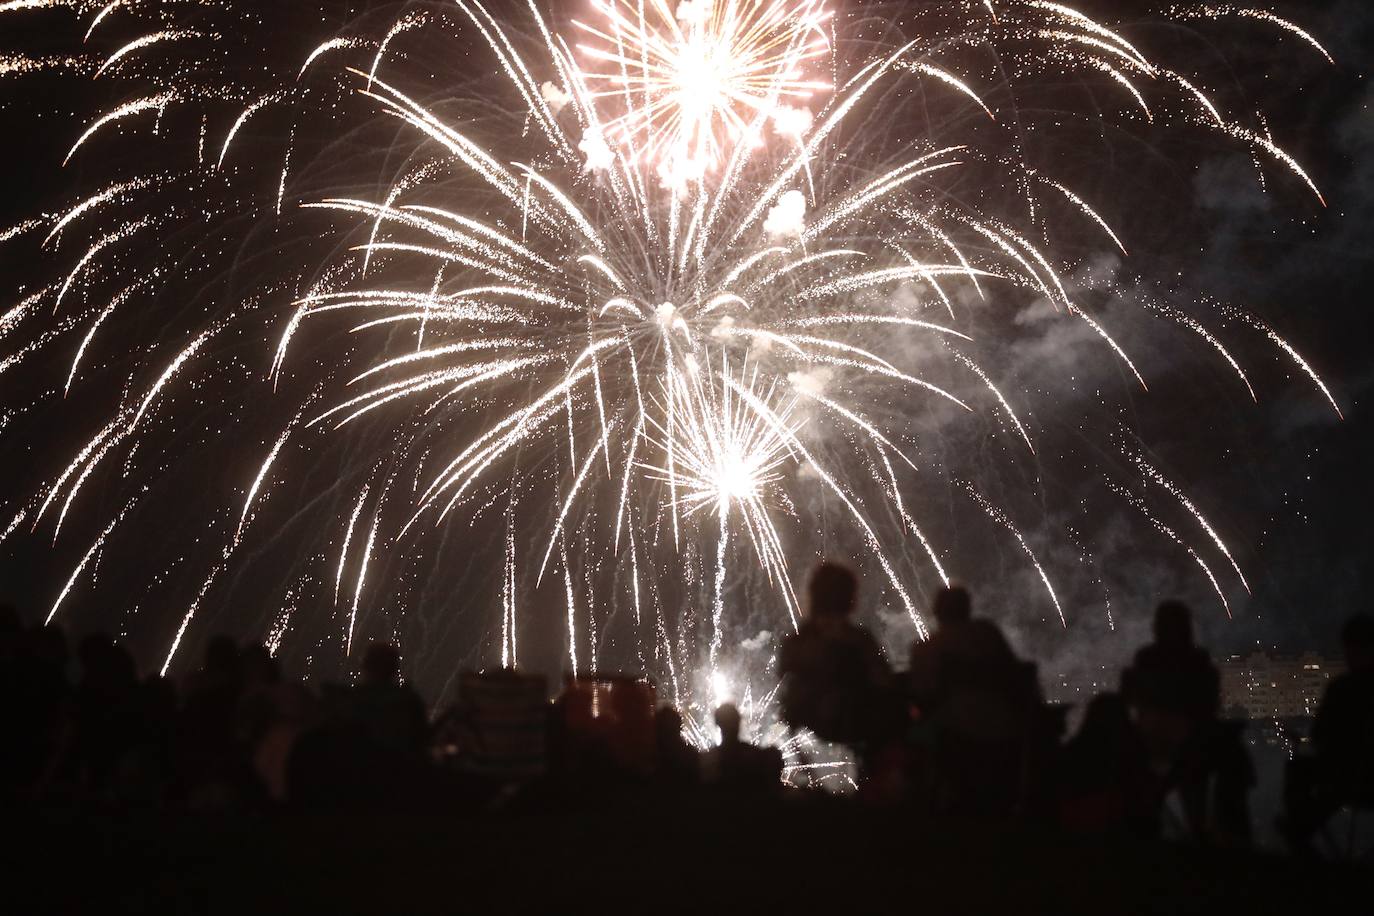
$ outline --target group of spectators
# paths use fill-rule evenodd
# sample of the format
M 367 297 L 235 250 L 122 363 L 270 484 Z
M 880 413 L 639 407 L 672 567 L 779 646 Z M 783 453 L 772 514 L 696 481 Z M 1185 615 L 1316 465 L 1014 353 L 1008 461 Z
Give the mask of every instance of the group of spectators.
M 260 645 L 239 646 L 225 636 L 214 637 L 207 646 L 201 667 L 180 685 L 162 676 L 139 678 L 133 657 L 123 645 L 102 634 L 87 635 L 72 649 L 62 628 L 50 625 L 24 629 L 11 608 L 0 608 L 0 701 L 8 739 L 0 756 L 0 789 L 13 800 L 94 808 L 177 808 L 195 811 L 247 810 L 292 799 L 299 804 L 327 803 L 335 790 L 358 791 L 423 762 L 429 746 L 429 718 L 420 697 L 398 679 L 399 656 L 394 648 L 376 644 L 368 650 L 358 684 L 349 688 L 327 686 L 318 692 L 283 677 L 275 659 Z
M 1247 799 L 1256 779 L 1242 735 L 1244 723 L 1220 718 L 1220 675 L 1205 649 L 1195 643 L 1189 608 L 1174 600 L 1156 610 L 1153 642 L 1137 651 L 1117 690 L 1096 695 L 1087 705 L 1076 733 L 1064 741 L 1066 709 L 1044 703 L 1035 664 L 1018 658 L 994 621 L 974 616 L 969 592 L 960 586 L 942 589 L 933 604 L 934 633 L 912 644 L 907 671 L 893 671 L 871 636 L 852 622 L 858 582 L 845 567 L 823 563 L 811 578 L 807 621 L 782 646 L 779 659 L 782 716 L 789 725 L 852 747 L 859 762 L 862 792 L 881 800 L 899 800 L 935 813 L 989 817 L 1034 816 L 1070 829 L 1157 835 L 1171 818 L 1178 832 L 1223 846 L 1249 843 L 1252 828 Z M 1295 758 L 1287 776 L 1286 809 L 1279 826 L 1291 846 L 1306 850 L 1314 834 L 1341 806 L 1374 807 L 1374 618 L 1362 614 L 1349 619 L 1342 634 L 1348 671 L 1331 682 L 1313 723 L 1311 754 Z
M 1041 819 L 1074 830 L 1156 835 L 1171 816 L 1188 835 L 1217 844 L 1245 844 L 1251 829 L 1247 800 L 1255 779 L 1238 723 L 1221 719 L 1218 670 L 1193 637 L 1189 610 L 1175 601 L 1159 606 L 1152 643 L 1137 652 L 1117 691 L 1090 700 L 1075 733 L 1066 739 L 1066 709 L 1045 703 L 1034 664 L 1018 658 L 996 623 L 975 615 L 966 589 L 947 587 L 934 598 L 932 634 L 912 645 L 906 670 L 894 670 L 871 636 L 853 622 L 859 584 L 848 568 L 826 562 L 810 579 L 806 620 L 779 648 L 780 713 L 787 726 L 852 750 L 861 797 L 876 803 L 905 804 L 938 816 Z M 460 802 L 490 804 L 509 797 L 510 786 L 453 766 L 453 716 L 431 722 L 421 697 L 401 679 L 399 652 L 383 643 L 368 647 L 356 683 L 312 688 L 285 677 L 267 650 L 218 637 L 208 642 L 200 669 L 179 685 L 164 677 L 139 678 L 131 653 L 109 636 L 87 635 L 72 648 L 58 626 L 24 627 L 13 609 L 0 607 L 0 700 L 7 732 L 0 781 L 12 800 L 90 808 L 222 811 Z M 1348 672 L 1332 681 L 1314 723 L 1311 754 L 1292 762 L 1282 832 L 1300 849 L 1340 806 L 1374 804 L 1374 617 L 1356 616 L 1343 629 Z M 728 703 L 714 712 L 720 742 L 704 752 L 685 741 L 682 716 L 669 706 L 643 716 L 646 753 L 638 767 L 595 766 L 599 776 L 666 793 L 702 792 L 763 797 L 780 795 L 785 764 L 779 751 L 742 740 L 740 711 Z M 558 703 L 547 707 L 535 690 L 536 728 L 545 788 L 573 775 L 578 743 Z
M 682 716 L 672 707 L 642 709 L 642 724 L 621 722 L 618 734 L 579 734 L 565 696 L 551 705 L 544 696 L 542 680 L 499 671 L 486 677 L 498 686 L 508 678 L 536 682 L 536 696 L 495 724 L 495 731 L 534 732 L 536 754 L 519 770 L 476 766 L 477 747 L 493 737 L 473 720 L 472 697 L 462 699 L 433 720 L 419 694 L 401 678 L 399 653 L 394 646 L 373 642 L 364 653 L 355 683 L 310 686 L 284 676 L 277 660 L 259 644 L 240 645 L 221 635 L 208 641 L 200 667 L 180 683 L 162 676 L 140 677 L 128 648 L 104 634 L 85 635 L 73 648 L 59 625 L 24 627 L 14 609 L 0 605 L 0 720 L 6 723 L 7 739 L 0 751 L 0 797 L 41 806 L 100 811 L 151 810 L 232 813 L 285 809 L 300 811 L 466 809 L 510 802 L 512 782 L 524 783 L 521 805 L 551 806 L 616 789 L 645 789 L 674 797 L 700 791 L 736 797 L 777 795 L 782 789 L 782 753 L 741 741 L 741 714 L 731 703 L 714 710 L 720 742 L 703 753 L 685 740 Z M 603 744 L 622 740 L 627 723 L 643 751 L 624 755 Z M 620 677 L 633 688 L 644 684 Z

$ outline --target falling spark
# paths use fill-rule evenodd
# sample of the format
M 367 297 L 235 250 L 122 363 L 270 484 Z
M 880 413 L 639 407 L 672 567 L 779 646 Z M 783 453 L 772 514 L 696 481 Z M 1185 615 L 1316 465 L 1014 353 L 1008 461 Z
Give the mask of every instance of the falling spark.
M 1148 477 L 1175 497 L 1179 502 L 1196 520 L 1233 568 L 1243 587 L 1249 592 L 1250 588 L 1243 573 L 1226 545 L 1208 521 L 1187 496 L 1171 481 L 1145 460 L 1143 456 L 1137 455 L 1134 462 Z
M 248 491 L 235 533 L 234 539 L 235 543 L 240 539 L 254 501 L 265 479 L 292 431 L 291 425 L 279 437 L 261 466 L 258 473 Z
M 348 555 L 348 551 L 355 527 L 369 493 L 369 487 L 364 486 L 352 511 L 345 532 L 343 544 L 340 550 L 339 561 L 335 578 L 334 595 L 334 601 L 336 606 Z
M 345 655 L 350 656 L 357 616 L 366 576 L 372 556 L 381 516 L 379 508 L 370 528 L 361 556 L 350 613 L 345 646 Z
M 968 493 L 990 518 L 1004 527 L 1015 539 L 1032 564 L 1043 584 L 1058 614 L 1062 626 L 1067 627 L 1067 621 L 1052 583 L 1024 537 L 1007 516 L 967 482 L 964 487 Z
M 27 515 L 27 510 L 21 509 L 11 520 L 3 532 L 0 532 L 0 544 L 3 544 L 6 539 L 18 529 L 25 519 Z
M 1144 501 L 1133 493 L 1113 483 L 1110 488 L 1143 514 L 1156 530 L 1185 551 L 1200 569 L 1219 598 L 1228 619 L 1233 618 L 1228 600 L 1223 589 L 1206 561 L 1170 527 L 1151 514 Z
M 1321 378 L 1313 368 L 1286 340 L 1281 337 L 1269 326 L 1253 316 L 1243 316 L 1251 325 L 1262 332 L 1275 344 L 1289 356 L 1317 387 L 1329 403 L 1339 419 L 1343 420 L 1344 416 L 1335 398 Z
M 72 146 L 63 161 L 63 165 L 67 164 L 76 152 L 102 128 L 116 121 L 151 110 L 162 111 L 177 98 L 174 92 L 167 92 L 124 103 L 94 121 Z
M 99 552 L 111 533 L 132 507 L 134 503 L 131 501 L 106 525 L 77 564 L 51 608 L 45 620 L 45 624 L 50 624 L 56 615 L 62 604 L 79 578 L 91 561 Z

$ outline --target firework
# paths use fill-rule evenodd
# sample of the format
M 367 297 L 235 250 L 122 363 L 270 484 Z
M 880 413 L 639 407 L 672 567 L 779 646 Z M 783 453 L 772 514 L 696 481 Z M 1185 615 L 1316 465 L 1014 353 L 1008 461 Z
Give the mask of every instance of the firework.
M 41 392 L 1 417 L 59 411 L 63 396 L 110 401 L 101 421 L 11 507 L 3 538 L 49 526 L 53 539 L 78 507 L 95 533 L 51 609 L 57 615 L 121 538 L 146 538 L 144 503 L 169 497 L 160 477 L 200 473 L 222 509 L 165 509 L 201 543 L 153 561 L 152 581 L 183 589 L 162 667 L 240 585 L 239 566 L 285 550 L 277 604 L 259 622 L 274 654 L 306 632 L 312 605 L 335 610 L 302 655 L 319 653 L 327 630 L 344 653 L 385 623 L 379 604 L 434 601 L 418 564 L 456 535 L 493 545 L 501 619 L 454 656 L 519 665 L 531 631 L 561 627 L 569 666 L 588 669 L 609 649 L 658 675 L 699 732 L 711 699 L 738 690 L 747 710 L 768 709 L 770 644 L 726 645 L 747 603 L 772 604 L 773 636 L 798 622 L 797 585 L 815 556 L 839 543 L 873 574 L 871 589 L 924 636 L 919 597 L 957 564 L 927 531 L 912 475 L 934 471 L 1026 554 L 1059 621 L 1070 622 L 1033 542 L 956 462 L 934 459 L 921 434 L 986 417 L 1029 460 L 1038 460 L 1037 427 L 976 351 L 1004 300 L 1037 301 L 1086 331 L 1146 389 L 1147 377 L 1071 280 L 1054 239 L 1086 229 L 1125 255 L 1128 237 L 1065 181 L 1025 164 L 1010 89 L 957 66 L 987 48 L 1030 82 L 1045 74 L 1093 81 L 1118 95 L 1120 121 L 1170 118 L 1252 152 L 1316 193 L 1311 177 L 1262 130 L 1230 116 L 1191 77 L 1149 59 L 1121 33 L 1065 6 L 1036 0 L 938 5 L 898 39 L 847 41 L 842 0 L 592 0 L 562 23 L 535 4 L 508 16 L 470 0 L 360 22 L 291 53 L 254 50 L 278 31 L 225 0 L 96 4 L 75 0 L 0 3 L 0 16 L 75 15 L 84 44 L 80 54 L 0 57 L 7 82 L 55 72 L 98 81 L 108 105 L 70 123 L 64 156 L 104 182 L 0 233 L 0 244 L 35 244 L 51 277 L 34 280 L 0 318 L 0 374 L 30 373 Z M 1187 512 L 1244 585 L 1238 560 L 1184 489 L 1134 452 L 1122 457 Z M 1156 312 L 1206 339 L 1256 395 L 1238 361 L 1202 319 L 1167 307 Z M 1247 17 L 1314 44 L 1309 34 L 1267 13 L 1197 7 L 1180 17 Z M 1334 409 L 1337 402 L 1308 363 L 1268 326 L 1246 317 L 1310 378 Z M 1151 524 L 1199 563 L 1224 603 L 1226 591 L 1196 549 L 1147 511 Z M 137 136 L 147 151 L 97 168 L 98 148 Z M 246 466 L 219 467 L 206 453 L 241 453 L 244 440 L 262 443 Z M 439 72 L 469 54 L 496 76 Z M 1109 480 L 1104 487 L 1146 512 L 1136 493 Z M 246 255 L 268 233 L 271 255 Z
M 826 54 L 828 12 L 820 2 L 787 2 L 783 0 L 687 0 L 673 4 L 660 0 L 634 4 L 626 0 L 606 0 L 593 4 L 598 18 L 574 23 L 587 39 L 578 46 L 585 61 L 579 70 L 598 109 L 613 109 L 603 128 L 630 156 L 657 163 L 660 175 L 678 184 L 700 176 L 719 163 L 728 148 L 741 142 L 760 143 L 765 124 L 782 134 L 800 138 L 811 122 L 810 101 L 830 84 L 805 75 Z M 551 94 L 557 100 L 569 98 L 561 88 Z

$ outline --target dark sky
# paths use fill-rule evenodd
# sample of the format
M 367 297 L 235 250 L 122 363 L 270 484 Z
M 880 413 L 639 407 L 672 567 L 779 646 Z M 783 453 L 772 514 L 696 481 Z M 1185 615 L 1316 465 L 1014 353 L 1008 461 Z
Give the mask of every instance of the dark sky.
M 1118 631 L 1103 631 L 1099 585 L 1065 586 L 1078 627 L 1068 637 L 1039 625 L 1045 608 L 1021 613 L 1022 590 L 1037 587 L 1019 554 L 1005 545 L 960 569 L 1023 645 L 1063 667 L 1118 656 L 1142 635 L 1152 603 L 1175 592 L 1197 603 L 1204 636 L 1223 653 L 1258 643 L 1288 649 L 1331 647 L 1341 618 L 1369 606 L 1366 566 L 1371 559 L 1369 468 L 1374 467 L 1374 422 L 1367 405 L 1371 383 L 1371 233 L 1374 229 L 1374 93 L 1369 83 L 1374 15 L 1358 0 L 1285 5 L 1277 9 L 1320 38 L 1337 61 L 1332 67 L 1299 41 L 1246 21 L 1185 27 L 1154 25 L 1145 3 L 1085 4 L 1155 56 L 1194 57 L 1220 98 L 1250 101 L 1264 112 L 1274 140 L 1305 166 L 1329 204 L 1323 209 L 1294 177 L 1269 164 L 1259 171 L 1246 151 L 1155 125 L 1110 143 L 1087 132 L 1042 164 L 1075 177 L 1074 186 L 1130 237 L 1130 259 L 1082 254 L 1072 275 L 1108 316 L 1129 328 L 1145 298 L 1218 320 L 1216 300 L 1260 315 L 1320 371 L 1346 417 L 1339 422 L 1309 380 L 1260 334 L 1232 322 L 1226 327 L 1261 399 L 1253 406 L 1216 355 L 1185 334 L 1135 340 L 1150 394 L 1129 390 L 1105 404 L 1096 391 L 1121 384 L 1122 367 L 1100 353 L 1079 365 L 1077 341 L 1057 339 L 1028 303 L 1016 320 L 1022 333 L 1001 355 L 1013 377 L 1056 359 L 1077 380 L 1069 393 L 1024 392 L 1029 416 L 1046 443 L 1044 469 L 1058 451 L 1076 461 L 1100 453 L 1130 441 L 1190 494 L 1231 544 L 1251 581 L 1251 597 L 1227 584 L 1236 619 L 1227 622 L 1196 568 L 1126 505 L 1103 496 L 1102 486 L 1049 469 L 1019 507 L 1018 520 L 1044 513 L 1031 536 L 1052 569 L 1071 569 L 1080 559 L 1049 546 L 1051 530 L 1070 528 L 1103 566 Z M 261 232 L 248 221 L 178 214 L 130 266 L 190 278 L 208 252 L 235 253 L 204 280 L 173 282 L 154 308 L 120 319 L 127 353 L 102 356 L 112 379 L 151 341 L 184 339 L 179 321 L 200 320 L 275 260 L 303 256 L 323 243 L 310 222 Z M 0 76 L 0 129 L 8 139 L 0 228 L 71 202 L 74 188 L 100 187 L 103 174 L 148 153 L 119 143 L 62 171 L 57 165 L 76 132 L 119 89 L 70 78 Z M 71 454 L 107 408 L 108 392 L 83 390 L 50 415 L 25 408 L 0 427 L 0 526 L 51 472 L 56 456 Z M 396 4 L 327 3 L 243 5 L 243 45 L 290 62 L 359 15 L 386 19 Z M 19 534 L 0 546 L 0 586 L 31 614 L 47 607 L 98 527 L 56 546 Z M 272 433 L 255 427 L 239 438 L 173 437 L 158 448 L 172 504 L 196 499 L 198 474 L 227 463 L 251 464 Z M 174 508 L 138 513 L 130 526 L 149 553 L 181 558 L 197 550 Z M 71 24 L 59 28 L 60 11 L 43 19 L 0 21 L 0 53 L 70 48 Z M 52 268 L 30 246 L 0 244 L 0 314 Z M 66 356 L 0 377 L 0 410 L 31 404 L 65 371 Z M 313 166 L 320 191 L 347 184 L 328 167 L 375 137 L 364 132 L 318 142 Z M 325 488 L 337 502 L 349 467 L 376 442 L 351 440 L 310 466 L 308 477 L 342 482 Z M 108 590 L 82 600 L 113 605 L 146 592 L 111 558 L 105 571 Z M 186 603 L 202 576 L 179 559 L 150 570 Z M 313 551 L 287 513 L 277 537 L 257 548 L 258 556 Z M 279 126 L 270 116 L 256 123 L 248 147 L 272 171 Z M 476 554 L 445 542 L 445 576 L 462 581 Z M 450 654 L 467 655 L 432 616 L 410 639 L 433 639 Z M 261 344 L 245 339 L 222 355 L 228 363 L 261 361 Z M 155 630 L 154 644 L 167 641 L 166 614 L 150 625 L 129 612 L 116 627 Z M 126 499 L 115 481 L 95 490 L 106 518 Z M 231 606 L 219 620 L 239 619 L 246 631 L 265 627 L 264 614 Z M 285 580 L 298 571 L 294 561 L 254 567 Z M 244 406 L 213 421 L 221 432 L 250 415 Z M 1102 505 L 1086 524 L 1068 510 L 1087 501 Z M 174 111 L 162 129 L 170 133 L 197 129 Z M 13 336 L 0 339 L 0 361 L 26 342 Z M 112 547 L 112 556 L 135 564 L 140 551 Z M 232 212 L 228 190 L 206 191 Z M 208 391 L 201 416 L 214 414 L 216 394 Z M 237 596 L 254 593 L 230 574 Z M 903 3 L 875 8 L 909 15 Z M 229 39 L 222 49 L 227 61 L 238 47 Z
M 1374 453 L 1368 397 L 1374 377 L 1368 346 L 1374 335 L 1368 306 L 1374 205 L 1374 96 L 1365 75 L 1371 58 L 1371 15 L 1361 3 L 1295 5 L 1292 15 L 1325 41 L 1338 62 L 1336 68 L 1303 72 L 1260 60 L 1252 48 L 1239 65 L 1263 73 L 1262 87 L 1274 89 L 1265 106 L 1276 138 L 1307 166 L 1330 204 L 1317 211 L 1287 195 L 1259 193 L 1245 158 L 1220 154 L 1205 161 L 1196 178 L 1193 217 L 1201 228 L 1198 255 L 1205 268 L 1194 278 L 1203 293 L 1256 309 L 1321 371 L 1346 416 L 1336 423 L 1296 373 L 1287 373 L 1293 383 L 1268 401 L 1269 418 L 1249 448 L 1238 446 L 1235 459 L 1253 466 L 1245 492 L 1235 494 L 1251 525 L 1248 535 L 1265 571 L 1254 602 L 1259 624 L 1234 628 L 1253 638 L 1288 645 L 1328 644 L 1339 619 L 1353 609 L 1370 609 L 1366 564 L 1371 555 L 1370 512 L 1374 505 L 1367 475 Z M 1180 432 L 1195 433 L 1184 408 L 1177 418 Z

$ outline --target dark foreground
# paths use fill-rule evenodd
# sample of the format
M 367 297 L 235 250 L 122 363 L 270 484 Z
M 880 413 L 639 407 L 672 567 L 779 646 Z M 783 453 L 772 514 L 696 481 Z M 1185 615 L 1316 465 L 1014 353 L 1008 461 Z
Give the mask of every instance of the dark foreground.
M 275 814 L 239 819 L 139 815 L 104 818 L 27 811 L 7 819 L 12 846 L 6 913 L 397 913 L 740 911 L 745 904 L 762 912 L 1063 913 L 1270 913 L 1315 914 L 1366 911 L 1374 872 L 1274 856 L 1102 837 L 1083 838 L 1026 825 L 914 820 L 898 809 L 872 810 L 849 801 L 789 796 L 781 801 L 728 802 L 722 799 L 653 800 L 631 797 L 596 803 L 585 797 L 574 812 L 547 814 Z

